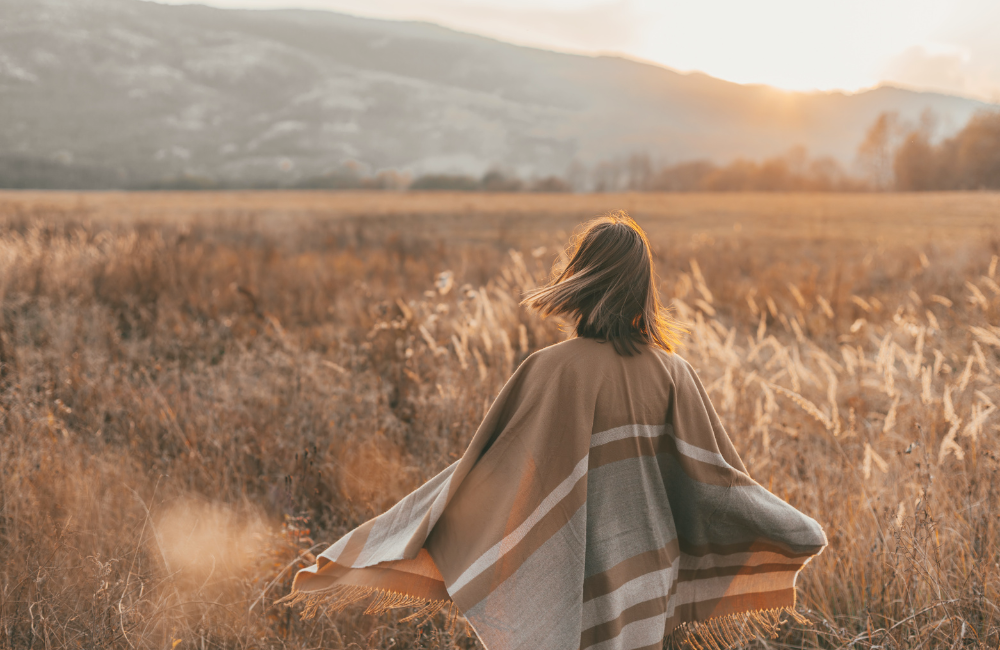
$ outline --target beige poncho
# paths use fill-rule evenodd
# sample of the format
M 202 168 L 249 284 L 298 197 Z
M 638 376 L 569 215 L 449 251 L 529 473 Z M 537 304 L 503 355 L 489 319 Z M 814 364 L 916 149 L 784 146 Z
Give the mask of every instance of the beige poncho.
M 325 605 L 336 608 L 374 594 L 370 613 L 401 606 L 420 606 L 419 617 L 452 603 L 489 650 L 657 649 L 671 633 L 695 646 L 728 647 L 772 632 L 784 613 L 794 616 L 796 573 L 827 544 L 820 525 L 750 479 L 693 368 L 678 355 L 648 348 L 632 358 L 618 355 L 611 345 L 580 337 L 542 350 L 527 358 L 504 387 L 462 457 L 383 514 L 348 533 L 319 556 L 317 564 L 298 572 L 290 600 L 307 602 L 307 613 Z

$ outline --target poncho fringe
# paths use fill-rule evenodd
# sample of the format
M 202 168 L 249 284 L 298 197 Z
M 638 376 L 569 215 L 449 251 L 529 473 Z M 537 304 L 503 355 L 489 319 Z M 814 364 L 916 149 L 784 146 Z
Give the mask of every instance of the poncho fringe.
M 440 613 L 445 613 L 445 629 L 452 631 L 461 629 L 460 624 L 466 621 L 452 600 L 446 599 L 430 600 L 376 587 L 362 587 L 347 585 L 339 585 L 320 592 L 294 592 L 275 602 L 292 607 L 302 605 L 300 616 L 304 620 L 314 619 L 320 612 L 333 613 L 343 611 L 348 607 L 374 596 L 362 612 L 367 615 L 380 615 L 395 609 L 406 608 L 414 608 L 413 612 L 402 618 L 399 622 L 413 622 L 419 625 Z M 465 631 L 470 631 L 466 624 Z
M 303 618 L 367 601 L 365 613 L 378 614 L 397 608 L 415 609 L 402 620 L 420 622 L 444 612 L 448 629 L 472 629 L 488 650 L 654 650 L 666 640 L 698 650 L 723 650 L 774 637 L 788 619 L 805 626 L 809 622 L 794 610 L 797 573 L 827 544 L 821 526 L 751 480 L 717 415 L 696 372 L 678 355 L 650 349 L 630 358 L 617 355 L 610 345 L 578 338 L 536 353 L 523 362 L 498 396 L 464 455 L 385 513 L 351 531 L 318 556 L 316 565 L 300 570 L 284 603 L 303 605 Z
M 399 608 L 416 608 L 413 612 L 399 620 L 405 622 L 424 623 L 439 613 L 445 613 L 444 629 L 451 632 L 462 631 L 468 634 L 472 630 L 451 600 L 428 600 L 377 588 L 339 585 L 324 591 L 311 593 L 294 592 L 275 602 L 289 606 L 302 605 L 301 618 L 308 621 L 321 612 L 337 613 L 372 596 L 376 596 L 362 612 L 368 615 L 380 615 Z M 790 619 L 803 626 L 811 626 L 811 622 L 790 607 L 759 610 L 711 618 L 703 622 L 680 623 L 665 640 L 693 650 L 721 650 L 746 645 L 755 640 L 777 638 L 780 628 Z

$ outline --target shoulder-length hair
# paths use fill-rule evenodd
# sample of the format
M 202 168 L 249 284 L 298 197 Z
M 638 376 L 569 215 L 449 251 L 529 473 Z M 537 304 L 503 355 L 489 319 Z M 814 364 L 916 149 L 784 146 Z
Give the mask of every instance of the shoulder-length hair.
M 645 234 L 638 224 L 623 211 L 616 211 L 588 223 L 582 233 L 574 239 L 569 263 L 545 286 L 528 292 L 522 303 L 546 316 L 561 315 L 576 321 L 576 336 L 611 342 L 619 355 L 630 356 L 637 353 L 644 344 L 673 352 L 678 344 L 682 330 L 667 314 L 658 296 L 650 247 Z

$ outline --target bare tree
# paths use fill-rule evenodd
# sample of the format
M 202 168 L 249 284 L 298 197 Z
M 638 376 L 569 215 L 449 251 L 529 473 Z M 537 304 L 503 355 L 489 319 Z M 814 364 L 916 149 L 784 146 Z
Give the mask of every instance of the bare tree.
M 642 153 L 637 153 L 630 156 L 626 163 L 627 185 L 627 189 L 635 191 L 644 191 L 649 189 L 653 174 L 653 166 L 648 154 Z
M 908 129 L 900 144 L 896 149 L 893 164 L 895 189 L 903 191 L 921 191 L 939 189 L 947 189 L 946 171 L 942 168 L 937 151 L 932 142 L 937 123 L 936 115 L 928 109 L 924 111 L 916 128 Z
M 894 174 L 893 165 L 894 151 L 900 136 L 901 127 L 898 112 L 883 112 L 869 129 L 857 152 L 858 163 L 874 189 L 885 191 L 892 188 L 894 184 Z

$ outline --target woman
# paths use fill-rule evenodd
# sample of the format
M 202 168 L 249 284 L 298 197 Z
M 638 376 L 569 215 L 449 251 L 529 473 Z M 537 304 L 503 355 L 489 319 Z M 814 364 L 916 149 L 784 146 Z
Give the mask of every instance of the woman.
M 369 613 L 402 606 L 420 606 L 414 617 L 426 616 L 449 604 L 460 612 L 489 650 L 612 649 L 660 648 L 666 635 L 714 648 L 737 645 L 760 635 L 772 635 L 783 613 L 794 615 L 796 573 L 827 543 L 820 525 L 757 485 L 748 475 L 693 368 L 674 352 L 678 335 L 658 301 L 650 248 L 640 226 L 620 211 L 590 223 L 578 240 L 567 268 L 547 286 L 530 292 L 524 303 L 545 315 L 561 315 L 576 322 L 576 337 L 528 356 L 503 388 L 462 458 L 383 514 L 346 535 L 296 576 L 290 600 L 307 603 L 306 616 L 321 606 L 339 607 L 375 594 Z

